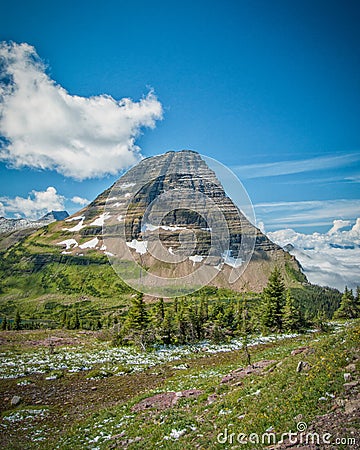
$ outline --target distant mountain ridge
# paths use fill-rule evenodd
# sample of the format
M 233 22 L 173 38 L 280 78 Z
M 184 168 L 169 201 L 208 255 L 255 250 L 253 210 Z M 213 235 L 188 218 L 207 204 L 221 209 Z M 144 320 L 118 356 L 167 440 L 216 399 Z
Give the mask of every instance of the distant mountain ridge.
M 31 228 L 35 229 L 40 228 L 46 225 L 55 221 L 60 221 L 66 219 L 69 215 L 67 211 L 50 211 L 38 220 L 30 220 L 25 218 L 13 219 L 2 217 L 0 217 L 0 233 L 9 233 L 20 230 Z

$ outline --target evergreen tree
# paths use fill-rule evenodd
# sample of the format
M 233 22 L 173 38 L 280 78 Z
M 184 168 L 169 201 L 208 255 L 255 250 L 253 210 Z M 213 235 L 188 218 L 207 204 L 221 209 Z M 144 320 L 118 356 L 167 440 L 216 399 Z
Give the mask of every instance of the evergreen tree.
M 344 318 L 353 319 L 359 317 L 359 312 L 357 302 L 358 304 L 358 300 L 354 296 L 352 290 L 349 290 L 346 286 L 343 294 L 341 300 L 340 305 L 337 311 L 335 311 L 334 316 L 335 319 Z M 358 296 L 358 291 L 357 294 Z
M 222 325 L 227 329 L 232 332 L 235 331 L 236 327 L 235 306 L 234 301 L 230 300 L 227 306 L 224 310 L 224 313 Z
M 301 314 L 300 309 L 296 307 L 295 301 L 290 291 L 291 290 L 287 290 L 285 304 L 283 314 L 283 328 L 287 331 L 299 331 L 302 326 L 302 318 Z
M 162 324 L 161 333 L 161 338 L 163 343 L 167 345 L 171 344 L 173 340 L 173 334 L 174 330 L 172 314 L 171 314 L 168 309 L 165 313 L 164 319 Z
M 144 294 L 140 293 L 132 299 L 132 304 L 129 310 L 126 320 L 122 335 L 125 341 L 129 341 L 140 347 L 144 351 L 149 342 L 153 342 L 155 339 L 155 334 L 153 328 L 148 328 L 149 322 L 149 318 L 146 306 L 143 299 L 143 295 Z
M 199 316 L 198 309 L 197 305 L 194 300 L 192 300 L 189 305 L 187 310 L 188 328 L 189 338 L 190 342 L 200 339 L 200 338 L 202 334 L 201 324 Z
M 72 328 L 75 329 L 79 329 L 80 327 L 80 322 L 78 312 L 76 309 L 74 317 L 73 324 Z
M 107 317 L 107 328 L 110 328 L 112 325 L 113 321 L 111 316 L 109 314 Z
M 153 315 L 154 317 L 152 319 L 154 323 L 156 329 L 160 329 L 164 320 L 165 314 L 165 309 L 164 302 L 163 298 L 160 298 L 153 309 Z
M 253 329 L 251 321 L 250 312 L 250 306 L 246 297 L 243 297 L 237 301 L 234 307 L 234 321 L 235 331 L 241 336 L 246 332 L 247 334 L 251 333 Z
M 158 304 L 158 311 L 159 317 L 162 319 L 160 320 L 164 320 L 165 314 L 164 306 L 164 302 L 163 298 L 160 298 Z
M 241 320 L 241 329 L 242 345 L 245 357 L 248 365 L 252 364 L 251 363 L 251 357 L 248 346 L 249 342 L 249 326 L 248 324 L 249 320 L 248 309 L 247 309 L 245 301 L 241 312 L 242 313 Z
M 72 329 L 72 325 L 71 314 L 69 313 L 66 314 L 65 328 L 68 329 Z
M 5 331 L 6 329 L 7 331 L 8 324 L 7 319 L 8 318 L 4 317 L 1 323 L 1 330 Z
M 174 302 L 174 311 L 176 315 L 178 312 L 178 299 L 179 298 L 175 297 Z
M 18 310 L 16 310 L 16 313 L 13 325 L 13 329 L 16 330 L 20 330 L 21 328 L 21 318 L 20 314 Z
M 61 322 L 61 326 L 62 328 L 66 328 L 67 322 L 67 313 L 65 310 L 62 316 Z
M 328 323 L 328 319 L 326 314 L 324 310 L 319 310 L 316 317 L 314 318 L 313 322 L 318 329 L 323 332 L 327 332 L 331 329 Z
M 208 306 L 208 302 L 206 297 L 202 297 L 200 301 L 199 313 L 201 322 L 204 323 L 208 321 L 209 315 Z
M 278 267 L 275 267 L 269 278 L 267 285 L 263 290 L 262 298 L 263 297 L 262 323 L 265 328 L 274 331 L 282 331 L 282 320 L 285 292 L 285 288 L 282 276 Z
M 187 311 L 187 304 L 185 300 L 181 300 L 177 305 L 177 312 L 175 316 L 175 324 L 177 340 L 180 344 L 185 344 L 188 340 L 189 335 L 188 330 L 188 324 L 186 315 Z
M 235 306 L 234 314 L 235 318 L 235 322 L 236 332 L 239 334 L 243 333 L 242 332 L 242 328 L 243 322 L 242 318 L 243 312 L 243 306 L 245 299 L 243 302 L 243 299 L 238 299 Z
M 132 299 L 132 304 L 128 314 L 127 321 L 127 325 L 131 330 L 135 330 L 140 331 L 145 330 L 148 324 L 149 320 L 148 315 L 145 304 L 143 298 L 143 294 L 139 293 L 137 296 Z

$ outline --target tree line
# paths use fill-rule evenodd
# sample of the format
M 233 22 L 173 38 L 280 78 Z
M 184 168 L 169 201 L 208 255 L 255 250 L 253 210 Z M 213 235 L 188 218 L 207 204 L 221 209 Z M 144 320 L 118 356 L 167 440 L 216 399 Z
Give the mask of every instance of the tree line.
M 88 319 L 81 318 L 78 311 L 64 311 L 59 326 L 68 329 L 88 329 L 99 330 L 104 328 L 113 330 L 114 343 L 121 345 L 134 344 L 142 348 L 154 344 L 188 344 L 207 339 L 213 342 L 223 342 L 235 337 L 243 337 L 253 333 L 301 332 L 314 324 L 321 326 L 328 318 L 322 309 L 314 316 L 310 317 L 302 309 L 290 290 L 286 288 L 280 270 L 275 267 L 261 295 L 257 297 L 242 295 L 232 298 L 210 298 L 205 289 L 199 297 L 188 297 L 176 298 L 171 302 L 166 302 L 161 298 L 151 304 L 146 304 L 141 293 L 133 295 L 129 309 L 120 316 Z M 355 295 L 346 287 L 340 303 L 334 314 L 334 318 L 356 318 L 360 316 L 359 287 Z M 12 324 L 4 317 L 1 324 L 1 329 L 22 329 L 22 321 L 18 310 Z
M 261 297 L 258 301 L 252 302 L 245 296 L 228 302 L 218 301 L 209 302 L 206 297 L 202 297 L 198 300 L 182 298 L 176 300 L 172 303 L 165 303 L 163 299 L 159 299 L 154 305 L 150 306 L 145 303 L 142 294 L 138 294 L 133 300 L 125 320 L 117 324 L 116 343 L 121 344 L 135 344 L 144 348 L 149 344 L 157 343 L 164 344 L 178 344 L 191 343 L 205 339 L 215 342 L 222 342 L 235 337 L 243 338 L 252 333 L 260 332 L 264 333 L 301 332 L 315 324 L 324 329 L 327 318 L 324 312 L 320 310 L 316 316 L 310 319 L 299 307 L 290 290 L 286 289 L 279 269 L 275 268 L 269 278 L 267 285 L 263 290 Z M 350 291 L 346 289 L 341 304 L 335 315 L 336 318 L 348 317 L 352 318 L 360 317 L 359 296 L 359 289 L 356 296 L 351 297 Z M 357 306 L 349 307 L 350 297 Z

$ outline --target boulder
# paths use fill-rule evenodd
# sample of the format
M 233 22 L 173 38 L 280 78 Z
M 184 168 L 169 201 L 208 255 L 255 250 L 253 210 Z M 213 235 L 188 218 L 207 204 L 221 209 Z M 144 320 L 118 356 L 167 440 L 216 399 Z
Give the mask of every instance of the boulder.
M 16 406 L 20 404 L 22 400 L 20 396 L 14 395 L 16 396 L 13 396 L 11 400 L 11 404 L 12 406 Z

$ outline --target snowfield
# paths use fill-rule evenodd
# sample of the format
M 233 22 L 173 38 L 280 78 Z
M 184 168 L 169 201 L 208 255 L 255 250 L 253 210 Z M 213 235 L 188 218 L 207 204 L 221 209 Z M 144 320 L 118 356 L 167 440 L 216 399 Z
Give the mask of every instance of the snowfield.
M 71 228 L 65 228 L 62 230 L 67 231 L 74 232 L 79 231 L 83 228 L 85 228 L 85 225 L 83 224 L 85 219 L 85 217 L 79 217 L 75 219 L 81 219 L 78 224 L 77 224 Z
M 138 253 L 142 255 L 146 253 L 147 251 L 148 241 L 139 241 L 135 239 L 134 239 L 130 242 L 126 242 L 126 243 L 128 247 L 133 249 Z
M 99 239 L 96 237 L 92 239 L 80 245 L 79 244 L 79 248 L 83 249 L 90 248 L 96 248 L 97 244 L 99 243 Z
M 90 222 L 90 226 L 103 226 L 106 219 L 107 220 L 112 216 L 108 213 L 110 212 L 106 212 L 102 214 L 91 223 Z
M 77 247 L 78 245 L 77 241 L 74 239 L 68 239 L 56 244 L 59 245 L 64 245 L 66 246 L 66 250 L 68 250 L 73 247 Z

